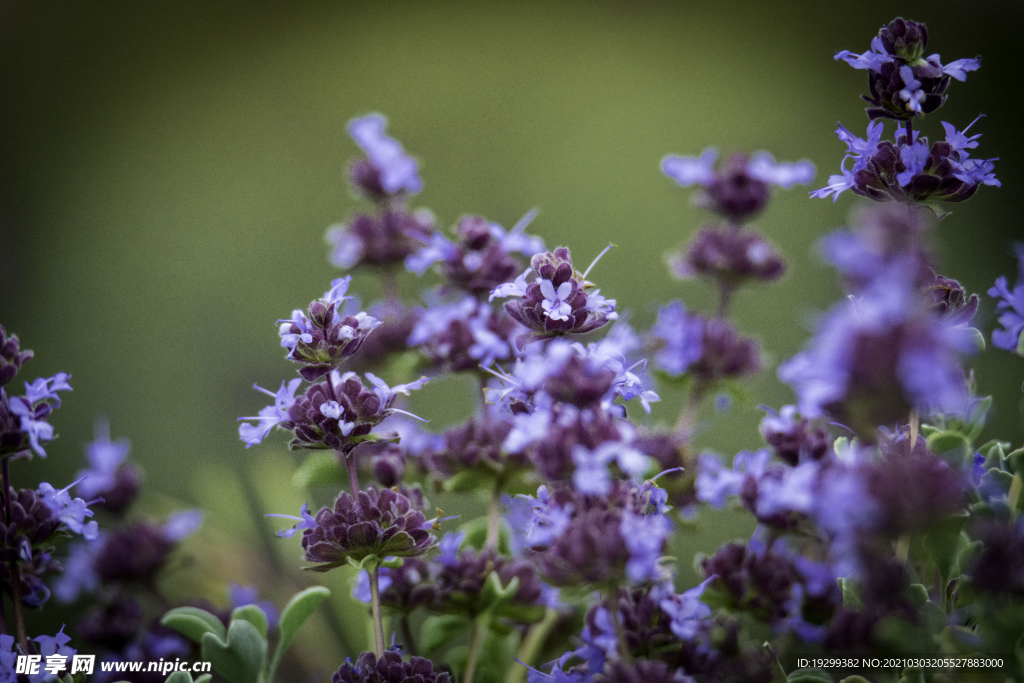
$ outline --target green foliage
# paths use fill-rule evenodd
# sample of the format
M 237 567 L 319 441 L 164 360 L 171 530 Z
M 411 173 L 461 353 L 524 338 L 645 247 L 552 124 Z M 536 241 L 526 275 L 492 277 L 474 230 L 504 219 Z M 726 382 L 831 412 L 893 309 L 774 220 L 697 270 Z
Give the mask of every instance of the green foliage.
M 215 673 L 229 683 L 271 683 L 282 655 L 294 639 L 299 630 L 317 608 L 330 594 L 328 589 L 316 585 L 293 596 L 282 612 L 278 625 L 278 640 L 272 659 L 267 662 L 269 625 L 265 613 L 255 605 L 237 607 L 232 613 L 227 631 L 217 617 L 202 609 L 187 607 L 172 609 L 163 616 L 161 623 L 200 644 L 203 660 L 210 662 Z M 192 683 L 191 675 L 186 672 L 176 672 L 167 679 L 168 683 Z M 198 678 L 195 683 L 208 683 L 210 676 Z

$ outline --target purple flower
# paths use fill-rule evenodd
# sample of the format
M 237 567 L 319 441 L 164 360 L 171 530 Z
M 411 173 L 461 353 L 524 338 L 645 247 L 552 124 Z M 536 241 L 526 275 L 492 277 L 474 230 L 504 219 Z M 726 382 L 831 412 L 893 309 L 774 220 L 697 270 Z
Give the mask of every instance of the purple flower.
M 357 573 L 354 581 L 351 595 L 356 600 L 364 604 L 370 604 L 372 600 L 372 593 L 369 578 L 369 573 L 364 568 Z M 379 568 L 378 585 L 379 591 L 382 593 L 392 586 L 391 570 L 386 567 Z
M 39 645 L 38 650 L 43 659 L 40 674 L 29 676 L 30 683 L 39 683 L 50 679 L 54 677 L 46 672 L 45 666 L 48 658 L 56 655 L 64 658 L 65 663 L 70 664 L 72 657 L 77 654 L 77 650 L 66 645 L 72 640 L 64 631 L 64 625 L 55 636 L 39 636 L 33 639 Z
M 652 466 L 652 460 L 648 456 L 624 443 L 615 441 L 602 443 L 592 450 L 578 444 L 572 453 L 576 468 L 573 478 L 573 483 L 576 490 L 585 495 L 607 495 L 611 490 L 612 486 L 608 468 L 609 463 L 615 462 L 625 474 L 638 483 Z
M 626 565 L 626 576 L 633 582 L 653 581 L 657 582 L 667 578 L 666 569 L 659 565 L 659 560 L 672 529 L 671 523 L 667 517 L 661 514 L 638 515 L 626 510 L 623 515 L 620 530 L 630 555 Z
M 14 379 L 23 364 L 33 357 L 34 353 L 30 350 L 21 350 L 19 340 L 16 335 L 8 335 L 5 329 L 0 324 L 0 387 L 6 384 Z M 4 649 L 0 647 L 0 653 Z
M 853 53 L 848 50 L 843 50 L 836 53 L 834 59 L 837 60 L 843 60 L 856 69 L 868 70 L 880 72 L 883 64 L 891 63 L 894 58 L 887 52 L 885 47 L 882 42 L 881 38 L 876 36 L 872 39 L 870 50 L 862 54 L 857 54 Z
M 302 310 L 294 310 L 291 318 L 278 321 L 282 347 L 288 349 L 287 359 L 304 364 L 300 373 L 305 380 L 312 381 L 325 374 L 356 352 L 369 334 L 382 323 L 364 312 L 346 314 L 344 303 L 352 298 L 345 296 L 352 276 L 332 280 L 332 287 L 318 300 L 310 304 L 308 318 Z
M 8 399 L 5 389 L 0 388 L 0 430 L 3 434 L 0 438 L 0 447 L 12 453 L 24 452 L 29 448 L 41 457 L 47 457 L 42 445 L 54 438 L 54 427 L 47 422 L 47 418 L 54 408 L 60 406 L 61 400 L 56 392 L 72 390 L 67 381 L 71 375 L 61 372 L 50 378 L 38 378 L 32 384 L 24 383 L 26 394 Z
M 259 599 L 259 592 L 255 586 L 247 586 L 232 582 L 228 585 L 228 594 L 230 606 L 233 608 L 249 605 L 256 605 L 266 616 L 269 624 L 272 628 L 278 623 L 279 613 L 272 601 Z
M 432 363 L 435 367 L 457 372 L 477 369 L 514 356 L 514 350 L 509 340 L 521 327 L 507 316 L 496 314 L 487 303 L 479 301 L 470 295 L 459 300 L 430 307 L 421 313 L 408 338 L 408 345 L 419 349 Z
M 780 366 L 778 372 L 780 379 L 794 387 L 798 395 L 800 413 L 810 418 L 828 413 L 869 439 L 877 426 L 902 420 L 910 409 L 955 411 L 962 407 L 966 394 L 959 356 L 969 349 L 966 336 L 949 323 L 935 318 L 925 306 L 924 300 L 908 280 L 911 274 L 898 263 L 878 275 L 865 289 L 862 297 L 845 301 L 837 306 L 822 320 L 809 347 Z
M 41 483 L 37 491 L 43 501 L 68 529 L 83 536 L 87 540 L 96 540 L 98 536 L 98 525 L 96 521 L 86 522 L 85 518 L 95 515 L 88 507 L 88 503 L 80 498 L 72 499 L 68 491 L 80 481 L 76 481 L 63 489 L 57 490 L 51 485 L 45 482 Z
M 761 151 L 749 156 L 742 154 L 734 154 L 716 171 L 717 150 L 707 147 L 699 158 L 668 155 L 661 161 L 662 172 L 683 187 L 700 184 L 702 190 L 695 198 L 696 203 L 733 220 L 741 221 L 762 210 L 769 199 L 769 186 L 774 185 L 789 189 L 794 185 L 810 182 L 816 172 L 812 163 L 806 160 L 798 162 L 776 162 L 770 153 Z
M 912 145 L 902 146 L 899 150 L 900 160 L 906 169 L 895 176 L 901 187 L 906 187 L 915 176 L 923 172 L 926 164 L 929 160 L 931 155 L 931 151 L 927 143 L 923 141 L 917 141 Z
M 64 572 L 54 583 L 54 592 L 59 602 L 67 604 L 75 601 L 81 593 L 93 593 L 100 587 L 100 578 L 95 569 L 94 564 L 96 558 L 103 547 L 105 540 L 102 536 L 94 542 L 74 542 L 70 544 L 68 556 L 62 561 Z
M 357 500 L 344 491 L 340 494 L 331 508 L 324 507 L 317 513 L 314 527 L 304 527 L 302 542 L 306 561 L 321 563 L 311 568 L 317 571 L 325 571 L 344 564 L 348 559 L 358 562 L 372 555 L 382 560 L 388 556 L 405 557 L 423 554 L 433 545 L 434 537 L 429 534 L 430 523 L 426 521 L 422 512 L 414 508 L 408 498 L 389 489 L 378 490 L 371 488 L 360 492 Z
M 698 498 L 717 508 L 723 507 L 727 497 L 739 495 L 748 479 L 759 479 L 764 473 L 771 455 L 769 451 L 762 449 L 755 452 L 743 451 L 735 456 L 732 469 L 725 469 L 717 457 L 707 454 L 700 456 L 698 473 L 695 484 Z
M 301 517 L 296 517 L 289 515 L 271 513 L 265 516 L 270 517 L 293 519 L 298 522 L 292 528 L 279 530 L 276 536 L 284 538 L 290 538 L 298 531 L 303 531 L 307 529 L 315 529 L 317 523 L 315 518 L 309 514 L 308 508 L 308 504 L 303 504 L 300 513 Z
M 662 610 L 671 620 L 671 631 L 682 640 L 687 641 L 696 637 L 705 621 L 711 616 L 711 608 L 700 600 L 702 594 L 708 583 L 716 579 L 717 575 L 712 575 L 697 586 L 677 595 L 672 595 L 662 600 L 659 605 Z
M 457 241 L 453 243 L 439 233 L 434 233 L 424 248 L 406 259 L 406 269 L 421 275 L 433 264 L 439 263 L 439 270 L 451 286 L 479 296 L 487 293 L 515 276 L 521 269 L 519 262 L 513 255 L 517 253 L 529 257 L 544 251 L 543 239 L 525 234 L 526 228 L 538 212 L 534 210 L 525 215 L 508 233 L 499 225 L 478 216 L 464 216 L 454 228 Z
M 348 125 L 348 132 L 365 153 L 378 175 L 380 185 L 386 193 L 393 194 L 403 191 L 417 194 L 422 188 L 422 182 L 418 174 L 417 162 L 405 153 L 400 143 L 384 133 L 388 121 L 381 114 L 372 114 L 351 120 Z
M 550 546 L 562 533 L 568 526 L 572 518 L 573 508 L 571 503 L 562 508 L 549 494 L 547 487 L 542 485 L 538 489 L 536 498 L 521 494 L 517 497 L 526 500 L 531 511 L 531 515 L 524 528 L 526 546 L 532 548 L 542 548 Z
M 700 315 L 688 315 L 682 302 L 675 301 L 659 309 L 657 320 L 650 334 L 664 345 L 655 353 L 655 363 L 661 369 L 673 375 L 680 375 L 686 372 L 692 364 L 698 361 L 703 353 L 703 343 L 704 321 Z
M 914 78 L 912 69 L 908 66 L 902 66 L 900 69 L 900 75 L 905 86 L 899 91 L 899 95 L 906 103 L 907 110 L 913 112 L 919 116 L 923 113 L 921 107 L 926 98 L 926 94 L 921 88 L 921 82 Z
M 459 549 L 465 537 L 465 532 L 459 532 L 447 533 L 438 544 L 439 554 L 433 559 L 443 566 L 454 566 L 458 561 L 458 557 Z
M 511 317 L 534 332 L 518 336 L 515 343 L 521 349 L 531 342 L 544 338 L 569 334 L 581 334 L 595 330 L 616 319 L 615 301 L 601 296 L 598 289 L 590 290 L 593 285 L 585 280 L 590 270 L 607 250 L 603 251 L 585 272 L 581 274 L 574 270 L 569 250 L 563 246 L 554 251 L 535 255 L 532 260 L 531 267 L 512 283 L 503 284 L 491 292 L 490 299 L 512 297 L 518 300 L 505 302 L 505 309 Z M 526 281 L 532 272 L 537 276 L 530 282 Z
M 86 446 L 86 456 L 91 467 L 79 471 L 78 476 L 79 482 L 78 492 L 87 499 L 103 499 L 96 502 L 97 506 L 116 515 L 124 512 L 135 499 L 141 487 L 141 475 L 135 466 L 125 461 L 130 447 L 126 439 L 111 441 L 109 433 L 109 423 L 104 417 L 96 420 L 94 428 L 95 440 Z
M 785 271 L 785 263 L 758 231 L 727 225 L 722 229 L 702 228 L 683 253 L 671 258 L 670 265 L 674 274 L 681 279 L 689 279 L 698 276 L 705 276 L 714 279 L 722 289 L 732 290 L 750 279 L 767 282 L 777 280 Z
M 999 324 L 1004 328 L 993 330 L 991 337 L 994 346 L 1024 356 L 1024 243 L 1016 243 L 1015 248 L 1019 264 L 1019 275 L 1017 284 L 1011 291 L 1006 276 L 1000 276 L 987 294 L 997 300 L 996 309 Z
M 335 224 L 325 231 L 325 241 L 332 248 L 329 259 L 332 264 L 341 269 L 350 269 L 362 264 L 375 267 L 390 268 L 397 266 L 431 240 L 434 233 L 434 217 L 428 211 L 420 210 L 409 212 L 398 203 L 392 201 L 380 210 L 378 215 L 358 214 L 346 224 Z
M 447 672 L 434 672 L 431 661 L 414 655 L 408 662 L 404 662 L 401 654 L 395 649 L 388 649 L 378 659 L 373 652 L 365 652 L 359 655 L 354 665 L 348 658 L 332 676 L 331 683 L 450 683 L 451 675 Z
M 301 378 L 296 378 L 286 383 L 284 381 L 276 394 L 275 394 L 254 384 L 254 388 L 274 398 L 275 404 L 261 409 L 257 417 L 243 417 L 238 420 L 258 420 L 257 425 L 252 425 L 246 423 L 239 426 L 239 436 L 246 444 L 247 448 L 262 442 L 274 427 L 289 420 L 289 411 L 295 402 L 295 393 L 301 382 Z

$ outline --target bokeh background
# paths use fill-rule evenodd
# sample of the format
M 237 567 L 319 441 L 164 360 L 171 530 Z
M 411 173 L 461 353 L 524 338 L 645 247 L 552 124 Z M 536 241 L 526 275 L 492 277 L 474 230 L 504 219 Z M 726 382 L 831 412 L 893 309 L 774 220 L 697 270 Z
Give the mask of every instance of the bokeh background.
M 69 482 L 80 467 L 96 415 L 109 415 L 113 436 L 127 437 L 148 478 L 140 513 L 159 515 L 184 507 L 200 506 L 208 519 L 166 579 L 169 594 L 199 594 L 224 605 L 227 581 L 253 584 L 280 604 L 298 587 L 323 579 L 336 593 L 298 648 L 308 672 L 329 671 L 367 640 L 362 608 L 348 598 L 347 569 L 313 577 L 299 574 L 297 541 L 278 541 L 264 512 L 294 513 L 307 495 L 290 483 L 297 460 L 277 437 L 250 451 L 237 438 L 237 416 L 254 414 L 266 402 L 250 385 L 274 387 L 294 372 L 278 344 L 275 320 L 321 294 L 338 274 L 327 262 L 323 231 L 358 208 L 346 187 L 345 167 L 357 150 L 344 131 L 347 119 L 376 110 L 390 117 L 390 132 L 421 160 L 425 189 L 414 204 L 431 208 L 445 227 L 465 213 L 478 213 L 509 226 L 533 206 L 542 211 L 531 229 L 586 263 L 610 241 L 616 244 L 591 277 L 644 329 L 653 322 L 655 304 L 679 297 L 696 310 L 712 308 L 710 289 L 671 280 L 663 260 L 709 218 L 658 171 L 665 153 L 695 154 L 711 144 L 725 151 L 767 149 L 782 159 L 810 158 L 818 166 L 817 188 L 837 169 L 844 148 L 833 135 L 836 121 L 863 132 L 865 75 L 831 59 L 837 49 L 865 50 L 880 26 L 897 14 L 928 23 L 933 51 L 946 60 L 983 55 L 983 68 L 951 86 L 949 104 L 924 124 L 925 134 L 942 135 L 939 119 L 963 127 L 982 112 L 980 156 L 997 156 L 1002 189 L 984 188 L 932 231 L 943 272 L 982 295 L 998 275 L 1015 273 L 1009 245 L 1024 236 L 1020 218 L 1024 132 L 1019 123 L 1023 4 L 937 2 L 528 2 L 506 3 L 83 2 L 6 0 L 0 10 L 0 322 L 37 353 L 21 379 L 70 371 L 74 388 L 52 420 L 60 435 L 47 458 L 14 468 L 20 485 Z M 760 337 L 771 365 L 750 387 L 756 401 L 707 418 L 698 446 L 724 454 L 759 446 L 757 401 L 779 406 L 793 397 L 774 377 L 774 366 L 801 348 L 813 318 L 841 295 L 832 274 L 814 258 L 814 240 L 846 222 L 860 200 L 848 193 L 834 204 L 797 190 L 781 193 L 757 223 L 789 258 L 790 271 L 781 284 L 742 292 L 734 306 L 741 328 Z M 991 348 L 971 361 L 981 392 L 997 396 L 987 435 L 1021 443 L 1024 363 Z M 703 518 L 679 540 L 680 584 L 693 583 L 692 555 L 750 531 L 748 521 L 722 514 Z M 412 405 L 437 431 L 469 414 L 475 402 L 466 385 L 440 381 L 421 392 Z M 31 630 L 52 632 L 74 612 L 54 605 L 30 616 Z M 681 400 L 667 390 L 650 422 L 674 423 Z M 352 288 L 368 302 L 380 293 L 374 277 L 357 273 Z M 985 297 L 976 324 L 988 335 L 994 324 L 991 301 Z M 399 284 L 408 298 L 426 283 L 409 276 Z M 474 501 L 454 502 L 465 517 L 483 511 Z

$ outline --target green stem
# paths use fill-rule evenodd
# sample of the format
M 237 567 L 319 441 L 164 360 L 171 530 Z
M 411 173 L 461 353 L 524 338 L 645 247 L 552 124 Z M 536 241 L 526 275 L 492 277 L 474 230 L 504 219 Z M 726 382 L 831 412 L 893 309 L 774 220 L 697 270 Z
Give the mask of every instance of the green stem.
M 706 386 L 701 382 L 696 382 L 689 394 L 685 407 L 675 426 L 675 431 L 678 436 L 688 442 L 690 441 L 696 420 L 699 408 L 706 392 Z
M 511 668 L 504 683 L 525 683 L 527 676 L 527 666 L 534 666 L 542 650 L 548 635 L 558 619 L 558 611 L 548 607 L 541 621 L 531 626 L 521 647 L 517 658 L 524 666 L 518 666 Z
M 380 598 L 379 583 L 379 566 L 375 566 L 368 571 L 371 591 L 371 600 L 372 616 L 374 623 L 374 630 L 375 652 L 376 657 L 380 659 L 384 652 L 384 637 Z
M 492 494 L 488 514 L 488 520 L 487 533 L 485 545 L 485 550 L 497 550 L 499 538 L 501 511 L 501 488 L 500 481 L 496 481 Z
M 402 630 L 405 641 L 405 649 L 410 656 L 418 656 L 417 648 L 416 645 L 408 614 L 402 614 L 400 622 L 400 626 Z
M 487 628 L 487 614 L 477 616 L 475 623 L 469 650 L 465 671 L 461 683 L 472 683 L 476 667 L 486 634 Z
M 17 642 L 25 653 L 29 652 L 24 622 L 20 589 L 20 569 L 16 556 L 9 561 L 10 583 Z M 13 489 L 10 482 L 9 465 L 9 458 L 5 457 L 0 459 L 4 489 L 3 493 L 4 505 L 4 521 L 9 525 L 12 517 L 11 506 L 11 493 Z
M 351 491 L 354 500 L 358 501 L 360 489 L 357 468 L 356 456 L 354 454 L 354 449 L 348 453 L 342 455 L 345 459 L 348 473 Z

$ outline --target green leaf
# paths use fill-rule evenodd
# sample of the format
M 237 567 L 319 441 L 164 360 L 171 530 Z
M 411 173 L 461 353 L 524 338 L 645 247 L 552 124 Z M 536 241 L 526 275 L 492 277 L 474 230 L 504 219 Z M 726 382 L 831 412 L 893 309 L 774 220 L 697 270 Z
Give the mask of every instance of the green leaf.
M 1015 474 L 1024 476 L 1024 448 L 1018 448 L 1004 456 L 1004 461 L 1007 469 Z
M 198 643 L 202 643 L 205 633 L 211 633 L 223 642 L 225 635 L 225 628 L 220 620 L 212 614 L 204 610 L 193 607 L 180 607 L 168 611 L 160 621 L 163 625 L 177 631 L 188 638 Z
M 933 434 L 927 438 L 926 442 L 928 449 L 940 456 L 955 467 L 959 468 L 973 464 L 973 452 L 967 439 L 961 434 L 951 431 L 944 431 Z
M 194 683 L 211 683 L 213 678 L 211 674 L 204 674 L 194 680 Z
M 925 678 L 921 669 L 915 668 L 904 668 L 899 683 L 925 683 Z
M 839 577 L 837 582 L 842 592 L 843 599 L 842 602 L 843 606 L 852 609 L 860 609 L 863 605 L 860 593 L 860 588 L 855 582 L 848 578 Z
M 815 668 L 796 669 L 788 675 L 787 679 L 788 683 L 835 683 L 832 677 L 826 670 Z
M 963 333 L 969 343 L 973 345 L 978 351 L 984 351 L 986 347 L 986 343 L 983 333 L 978 329 L 971 327 L 966 327 L 963 331 Z
M 839 683 L 872 683 L 867 679 L 858 675 L 854 675 L 843 679 Z
M 315 452 L 308 456 L 302 464 L 298 467 L 293 476 L 293 483 L 297 488 L 304 489 L 320 485 L 343 484 L 348 482 L 347 470 L 339 463 L 338 458 L 333 452 Z
M 482 610 L 488 609 L 502 602 L 506 601 L 513 596 L 518 589 L 520 583 L 518 577 L 513 577 L 507 585 L 502 586 L 500 578 L 496 571 L 491 571 L 488 575 L 480 592 L 480 598 L 479 605 Z
M 248 621 L 239 619 L 230 624 L 227 634 L 227 643 L 222 642 L 211 633 L 204 634 L 202 644 L 202 658 L 211 663 L 215 672 L 231 683 L 258 683 L 266 660 L 267 642 L 259 633 L 256 627 Z
M 928 590 L 923 584 L 917 583 L 909 585 L 908 597 L 912 605 L 919 610 L 923 608 L 929 601 L 929 595 Z
M 264 611 L 255 605 L 251 604 L 235 608 L 232 612 L 231 617 L 231 621 L 241 619 L 252 623 L 263 638 L 267 638 L 268 628 L 268 624 L 266 615 Z
M 165 683 L 194 683 L 190 672 L 186 671 L 175 671 L 168 676 L 165 680 Z
M 960 538 L 961 530 L 969 516 L 967 513 L 960 513 L 949 517 L 941 521 L 925 534 L 923 541 L 923 545 L 940 573 L 941 585 L 945 586 L 952 577 L 951 571 L 955 562 Z
M 425 619 L 421 631 L 421 639 L 420 646 L 427 656 L 436 656 L 440 650 L 452 643 L 457 637 L 463 634 L 469 634 L 474 623 L 465 617 L 457 615 L 433 615 Z
M 301 627 L 325 599 L 331 594 L 327 588 L 320 586 L 315 586 L 306 589 L 293 596 L 283 610 L 279 622 L 279 630 L 280 636 L 276 651 L 281 654 L 285 651 Z M 279 656 L 275 652 L 275 659 Z

